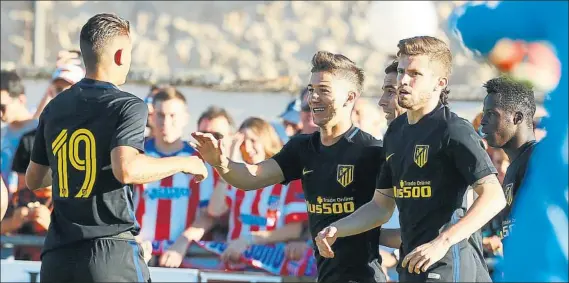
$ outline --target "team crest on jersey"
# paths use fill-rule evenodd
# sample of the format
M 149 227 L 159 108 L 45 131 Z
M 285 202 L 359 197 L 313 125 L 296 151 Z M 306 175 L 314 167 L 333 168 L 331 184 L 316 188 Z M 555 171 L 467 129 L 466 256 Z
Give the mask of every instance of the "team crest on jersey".
M 415 145 L 415 147 L 413 159 L 416 165 L 417 165 L 421 168 L 427 163 L 428 159 L 428 155 L 429 145 Z
M 507 201 L 507 204 L 511 206 L 513 199 L 513 183 L 510 183 L 505 186 L 504 194 L 505 192 L 505 197 Z
M 353 182 L 354 172 L 354 165 L 345 165 L 339 164 L 337 170 L 337 181 L 344 187 L 346 187 Z

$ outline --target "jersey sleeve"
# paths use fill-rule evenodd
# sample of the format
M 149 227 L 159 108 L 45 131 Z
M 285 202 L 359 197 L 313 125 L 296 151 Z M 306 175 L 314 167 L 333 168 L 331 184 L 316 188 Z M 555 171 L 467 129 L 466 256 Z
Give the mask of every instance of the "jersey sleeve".
M 17 148 L 15 153 L 12 165 L 12 171 L 21 174 L 25 174 L 31 157 L 31 152 L 27 145 L 32 143 L 28 140 L 32 137 L 28 135 L 24 135 L 20 141 Z
M 376 189 L 385 189 L 392 188 L 393 186 L 391 171 L 390 164 L 389 166 L 390 161 L 388 159 L 381 167 L 380 173 L 377 176 L 376 185 Z
M 300 180 L 295 180 L 288 185 L 287 191 L 285 197 L 284 208 L 283 214 L 285 218 L 284 220 L 285 224 L 295 223 L 299 222 L 303 222 L 308 220 L 308 215 L 301 182 Z
M 382 164 L 379 168 L 379 171 L 377 175 L 376 184 L 376 189 L 385 189 L 392 188 L 393 184 L 391 170 L 391 158 L 394 152 L 390 152 L 387 145 L 388 137 L 390 133 L 390 129 L 389 127 L 384 136 L 383 146 L 381 150 L 380 156 Z
M 497 171 L 485 149 L 482 139 L 475 131 L 471 124 L 461 118 L 460 120 L 450 122 L 448 129 L 448 138 L 449 140 L 447 150 L 448 155 L 450 156 L 456 167 L 468 184 L 472 184 L 482 178 L 492 174 L 497 174 Z
M 47 146 L 44 133 L 45 127 L 45 116 L 48 111 L 45 109 L 40 116 L 38 126 L 36 132 L 30 160 L 40 165 L 49 166 L 49 160 L 47 150 L 46 148 Z
M 144 144 L 145 138 L 144 134 L 148 117 L 148 107 L 142 100 L 138 99 L 126 102 L 119 114 L 118 123 L 111 142 L 111 150 L 116 147 L 121 146 L 129 146 L 137 149 L 141 152 L 144 152 Z
M 287 184 L 294 180 L 300 179 L 303 170 L 302 165 L 300 159 L 300 154 L 302 154 L 302 150 L 301 146 L 303 142 L 306 138 L 306 136 L 297 136 L 288 141 L 280 151 L 276 155 L 272 157 L 277 163 L 281 169 L 283 173 L 285 180 L 281 183 Z

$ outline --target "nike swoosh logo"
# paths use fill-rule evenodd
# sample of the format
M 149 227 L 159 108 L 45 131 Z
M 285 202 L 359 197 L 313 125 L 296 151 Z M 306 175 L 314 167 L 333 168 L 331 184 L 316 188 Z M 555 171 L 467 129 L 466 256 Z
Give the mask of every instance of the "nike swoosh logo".
M 390 155 L 386 157 L 386 161 L 387 161 L 395 154 L 394 153 L 390 154 Z
M 313 172 L 313 170 L 306 170 L 304 168 L 302 174 L 305 175 L 309 173 Z

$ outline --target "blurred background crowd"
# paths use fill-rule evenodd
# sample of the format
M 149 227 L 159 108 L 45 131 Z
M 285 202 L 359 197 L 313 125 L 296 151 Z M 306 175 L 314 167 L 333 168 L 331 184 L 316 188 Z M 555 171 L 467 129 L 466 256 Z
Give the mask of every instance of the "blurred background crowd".
M 186 143 L 191 131 L 198 130 L 222 137 L 227 151 L 235 159 L 250 162 L 259 162 L 272 156 L 294 135 L 316 131 L 306 99 L 310 57 L 319 50 L 341 53 L 353 60 L 367 72 L 366 90 L 354 109 L 352 122 L 380 140 L 387 127 L 387 118 L 396 111 L 383 84 L 394 55 L 375 48 L 368 42 L 368 33 L 373 32 L 365 19 L 370 1 L 271 2 L 267 1 L 215 2 L 177 2 L 149 1 L 127 2 L 72 1 L 68 2 L 42 1 L 2 1 L 1 5 L 2 121 L 2 149 L 1 172 L 10 192 L 10 209 L 1 226 L 1 234 L 12 236 L 26 235 L 43 236 L 50 222 L 51 190 L 47 188 L 34 193 L 27 189 L 23 177 L 28 164 L 38 116 L 47 103 L 62 91 L 80 80 L 84 75 L 78 44 L 79 29 L 95 13 L 112 11 L 131 21 L 134 38 L 133 61 L 129 82 L 121 88 L 144 99 L 150 110 L 147 132 L 147 155 L 196 154 Z M 286 186 L 271 186 L 250 194 L 229 187 L 210 169 L 210 177 L 199 185 L 188 176 L 166 178 L 160 182 L 136 187 L 136 218 L 143 228 L 139 240 L 152 242 L 155 254 L 150 264 L 155 266 L 229 269 L 227 264 L 251 245 L 251 235 L 262 235 L 263 244 L 286 243 L 286 258 L 301 260 L 310 248 L 306 207 L 299 182 Z M 468 57 L 459 47 L 451 45 L 454 53 L 454 70 L 451 82 L 450 107 L 459 115 L 471 121 L 477 130 L 480 125 L 483 93 L 482 83 L 496 74 L 491 68 Z M 38 261 L 41 247 L 33 244 L 10 244 L 3 240 L 2 258 Z M 220 258 L 193 254 L 188 238 L 194 241 L 225 241 L 229 244 Z M 433 1 L 440 27 L 444 26 L 451 11 L 466 1 Z M 502 180 L 509 164 L 508 158 L 502 150 L 487 148 Z M 393 269 L 397 261 L 396 252 L 386 248 L 382 253 L 384 266 L 393 280 L 397 276 Z M 540 126 L 540 118 L 547 114 L 539 107 L 533 124 L 539 141 L 547 133 Z M 492 223 L 488 223 L 485 244 L 492 245 Z M 398 213 L 383 228 L 398 228 Z M 435 36 L 446 39 L 446 33 L 440 28 Z M 231 270 L 243 270 L 247 267 L 232 265 Z M 283 200 L 277 204 L 270 202 L 275 198 Z

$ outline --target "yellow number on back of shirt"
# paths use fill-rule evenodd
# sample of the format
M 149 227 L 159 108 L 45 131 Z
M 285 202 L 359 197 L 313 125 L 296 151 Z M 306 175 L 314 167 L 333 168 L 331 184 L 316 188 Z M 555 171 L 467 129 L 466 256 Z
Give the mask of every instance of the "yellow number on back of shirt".
M 80 190 L 75 196 L 77 198 L 88 198 L 90 195 L 94 186 L 96 175 L 96 144 L 94 136 L 91 131 L 84 129 L 79 129 L 73 132 L 68 140 L 68 131 L 64 128 L 52 143 L 52 150 L 57 159 L 57 164 L 59 191 L 59 197 L 69 197 L 68 176 L 68 164 L 70 163 L 76 170 L 85 172 L 84 180 Z M 85 155 L 83 159 L 79 156 L 80 147 L 84 147 Z

